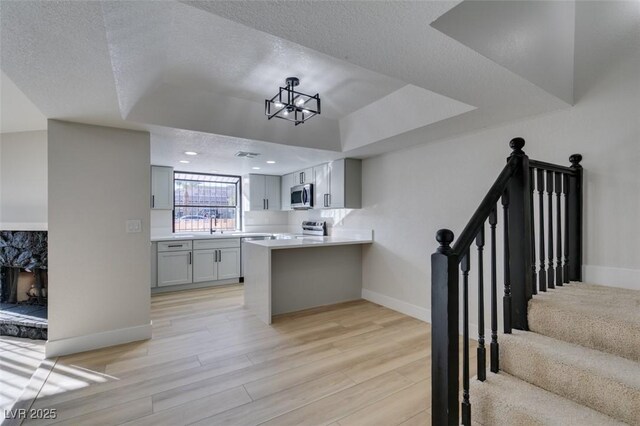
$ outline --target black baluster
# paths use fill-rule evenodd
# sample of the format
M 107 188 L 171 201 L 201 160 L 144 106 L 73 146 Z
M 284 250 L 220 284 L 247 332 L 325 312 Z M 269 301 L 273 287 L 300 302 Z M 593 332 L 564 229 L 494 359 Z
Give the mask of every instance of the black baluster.
M 471 409 L 469 397 L 469 328 L 468 301 L 469 297 L 468 290 L 468 279 L 470 267 L 470 254 L 468 249 L 461 262 L 461 267 L 463 278 L 463 400 L 461 405 L 462 411 L 462 424 L 466 426 L 471 426 Z
M 553 241 L 553 198 L 554 186 L 553 171 L 547 171 L 546 181 L 547 185 L 548 204 L 547 209 L 548 207 L 548 267 L 547 284 L 549 289 L 555 288 L 554 281 L 554 257 L 553 252 L 554 248 Z
M 534 209 L 534 191 L 535 187 L 534 172 L 533 168 L 530 168 L 529 171 L 530 193 L 530 204 L 531 226 L 531 241 L 532 271 L 532 294 L 537 294 L 537 279 L 536 266 L 535 243 L 535 232 Z
M 502 197 L 504 229 L 504 240 L 503 244 L 504 252 L 504 288 L 503 305 L 504 327 L 504 333 L 510 334 L 512 330 L 512 324 L 511 317 L 512 313 L 511 304 L 510 266 L 509 237 L 509 216 L 508 212 L 509 200 L 509 195 L 507 191 L 505 191 Z
M 563 283 L 569 283 L 569 218 L 569 199 L 568 195 L 569 187 L 569 177 L 567 174 L 563 174 L 563 183 L 564 205 L 564 213 L 565 211 L 564 220 L 565 223 L 564 228 L 564 254 Z
M 544 171 L 541 169 L 537 169 L 537 187 L 539 198 L 539 241 L 540 263 L 540 268 L 538 276 L 539 278 L 539 288 L 541 292 L 547 292 L 546 273 L 546 269 L 545 264 L 546 260 L 545 255 L 545 239 L 544 216 L 544 187 L 545 189 L 544 180 Z
M 490 345 L 491 359 L 491 372 L 498 373 L 499 369 L 499 347 L 497 337 L 497 331 L 498 327 L 497 322 L 497 270 L 496 247 L 496 236 L 497 210 L 495 205 L 489 216 L 489 221 L 491 232 L 491 341 Z
M 486 360 L 485 337 L 484 314 L 484 297 L 483 280 L 484 276 L 483 265 L 483 253 L 485 242 L 484 224 L 483 224 L 476 238 L 476 242 L 478 253 L 478 301 L 479 305 L 478 312 L 478 337 L 477 360 L 477 374 L 478 380 L 483 381 L 486 379 Z
M 561 208 L 562 178 L 562 174 L 556 171 L 555 176 L 556 205 L 557 232 L 556 235 L 556 270 L 555 282 L 557 286 L 562 286 L 563 282 L 562 249 L 562 229 Z

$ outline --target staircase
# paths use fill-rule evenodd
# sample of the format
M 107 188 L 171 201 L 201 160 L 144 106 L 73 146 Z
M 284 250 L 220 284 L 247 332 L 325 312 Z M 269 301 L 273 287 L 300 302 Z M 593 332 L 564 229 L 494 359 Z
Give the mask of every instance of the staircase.
M 473 410 L 473 424 L 486 425 L 591 425 L 598 426 L 623 424 L 640 425 L 640 291 L 628 290 L 577 283 L 569 283 L 538 295 L 529 301 L 528 314 L 529 331 L 516 330 L 500 336 L 500 374 L 488 374 L 486 381 L 471 380 L 470 399 Z
M 619 424 L 640 425 L 640 291 L 598 286 L 582 283 L 583 180 L 582 155 L 576 154 L 569 156 L 571 167 L 530 159 L 523 150 L 525 140 L 515 137 L 509 144 L 512 150 L 505 166 L 458 237 L 451 230 L 441 229 L 435 235 L 440 247 L 431 255 L 432 385 L 432 425 L 473 425 L 602 425 Z M 470 315 L 470 303 L 477 303 L 477 354 L 474 361 L 470 352 Z M 477 376 L 470 379 L 470 364 L 477 363 Z M 499 331 L 498 310 L 503 320 Z M 459 331 L 463 342 L 459 349 Z M 485 321 L 489 326 L 485 337 Z

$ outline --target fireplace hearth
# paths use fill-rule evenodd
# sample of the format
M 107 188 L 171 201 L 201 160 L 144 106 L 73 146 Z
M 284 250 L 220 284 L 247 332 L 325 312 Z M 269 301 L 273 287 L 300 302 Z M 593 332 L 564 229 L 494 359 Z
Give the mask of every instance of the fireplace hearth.
M 47 231 L 0 231 L 0 335 L 6 335 L 36 339 L 47 339 L 47 269 L 48 265 L 47 244 Z M 26 281 L 28 287 L 24 286 L 26 279 L 31 281 Z

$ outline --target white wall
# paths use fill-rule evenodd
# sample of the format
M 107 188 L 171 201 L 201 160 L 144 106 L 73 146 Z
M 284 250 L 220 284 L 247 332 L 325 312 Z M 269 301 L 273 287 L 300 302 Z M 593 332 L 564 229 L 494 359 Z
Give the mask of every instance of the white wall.
M 363 279 L 365 291 L 389 302 L 412 307 L 428 319 L 430 304 L 430 254 L 436 249 L 435 232 L 441 228 L 450 228 L 458 235 L 505 163 L 510 151 L 507 141 L 519 135 L 527 140 L 524 150 L 531 158 L 567 165 L 570 153 L 582 153 L 585 178 L 584 280 L 602 284 L 640 289 L 640 230 L 635 223 L 640 215 L 640 123 L 637 116 L 640 109 L 640 52 L 637 48 L 611 59 L 598 75 L 589 75 L 589 84 L 580 85 L 578 104 L 571 108 L 459 137 L 367 159 L 363 163 L 363 209 L 344 212 L 338 223 L 345 227 L 374 229 L 375 243 L 363 251 Z M 318 213 L 291 213 L 291 224 Z M 334 211 L 323 213 L 333 221 Z M 400 137 L 421 137 L 419 133 Z
M 150 250 L 149 215 L 150 175 L 149 133 L 50 120 L 48 130 L 49 156 L 49 340 L 46 347 L 47 357 L 97 348 L 151 337 L 150 317 L 149 266 Z M 125 233 L 125 222 L 129 219 L 141 219 L 142 233 Z
M 47 230 L 47 131 L 30 131 L 28 132 L 4 133 L 0 134 L 0 229 L 27 230 Z

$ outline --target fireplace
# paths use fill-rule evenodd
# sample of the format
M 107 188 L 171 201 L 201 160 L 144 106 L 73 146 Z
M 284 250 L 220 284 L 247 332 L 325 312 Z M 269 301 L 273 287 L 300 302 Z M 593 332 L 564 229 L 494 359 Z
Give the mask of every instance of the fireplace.
M 47 248 L 47 231 L 0 231 L 0 335 L 7 335 L 37 339 L 47 339 L 47 269 L 48 265 Z

